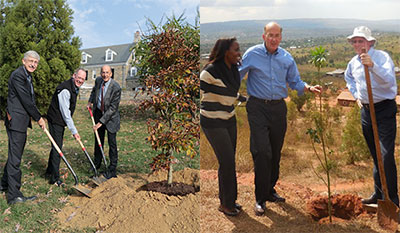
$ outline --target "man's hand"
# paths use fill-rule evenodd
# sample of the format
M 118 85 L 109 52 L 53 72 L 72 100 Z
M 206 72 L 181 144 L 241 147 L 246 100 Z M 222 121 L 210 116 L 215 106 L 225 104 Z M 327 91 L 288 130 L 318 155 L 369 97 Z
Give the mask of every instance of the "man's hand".
M 356 99 L 356 102 L 360 109 L 364 106 L 362 104 L 360 100 L 360 99 Z
M 99 129 L 102 125 L 103 124 L 99 122 L 98 124 L 97 122 L 97 124 L 93 126 L 93 128 L 95 131 Z
M 367 65 L 367 66 L 372 68 L 374 64 L 371 58 L 368 53 L 362 53 L 360 56 L 361 62 L 363 65 Z
M 323 93 L 322 92 L 322 87 L 320 85 L 316 85 L 314 86 L 306 86 L 306 89 L 311 92 L 315 94 Z
M 90 102 L 88 102 L 86 108 L 94 109 L 93 108 L 93 104 Z
M 40 127 L 44 130 L 46 128 L 46 124 L 43 118 L 44 117 L 41 117 L 38 122 L 37 122 Z
M 73 134 L 73 136 L 76 140 L 80 140 L 81 139 L 79 133 L 75 133 L 77 134 Z

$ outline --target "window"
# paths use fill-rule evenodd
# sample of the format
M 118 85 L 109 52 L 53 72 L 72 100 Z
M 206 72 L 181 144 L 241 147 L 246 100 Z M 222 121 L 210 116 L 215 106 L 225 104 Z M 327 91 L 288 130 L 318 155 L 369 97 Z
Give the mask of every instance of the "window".
M 88 62 L 88 58 L 89 58 L 93 57 L 91 55 L 84 52 L 82 52 L 81 64 L 86 64 Z
M 116 55 L 117 55 L 117 53 L 110 49 L 108 49 L 104 52 L 106 53 L 105 56 L 105 61 L 113 61 L 113 56 Z
M 92 72 L 93 76 L 92 79 L 94 79 L 95 81 L 96 77 L 96 70 L 93 70 Z
M 137 74 L 137 68 L 135 67 L 131 67 L 130 72 L 130 76 L 136 76 Z

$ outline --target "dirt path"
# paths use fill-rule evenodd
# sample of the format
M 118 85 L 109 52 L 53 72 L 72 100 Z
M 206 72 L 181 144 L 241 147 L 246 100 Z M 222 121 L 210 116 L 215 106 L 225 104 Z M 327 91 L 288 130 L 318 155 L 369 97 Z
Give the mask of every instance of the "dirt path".
M 83 229 L 88 227 L 92 227 L 99 231 L 110 232 L 199 232 L 199 204 L 198 194 L 190 194 L 186 196 L 168 196 L 160 193 L 144 191 L 140 191 L 140 187 L 148 182 L 165 180 L 166 176 L 165 172 L 161 172 L 150 176 L 141 174 L 125 174 L 109 180 L 96 188 L 92 192 L 92 198 L 87 198 L 80 196 L 70 196 L 66 207 L 61 210 L 57 216 L 61 227 L 65 230 L 69 228 L 76 228 Z M 178 182 L 184 182 L 190 185 L 198 181 L 198 171 L 190 169 L 186 169 L 174 173 L 174 179 Z
M 267 210 L 264 216 L 256 216 L 253 211 L 254 201 L 254 184 L 253 186 L 254 175 L 251 173 L 238 174 L 238 201 L 243 207 L 242 213 L 236 217 L 228 217 L 217 210 L 219 204 L 218 193 L 217 172 L 212 170 L 201 170 L 200 175 L 201 182 L 200 203 L 200 222 L 201 232 L 309 232 L 385 232 L 377 225 L 376 215 L 370 214 L 363 214 L 354 219 L 349 220 L 335 219 L 333 224 L 321 224 L 313 220 L 306 210 L 307 201 L 316 196 L 325 192 L 326 188 L 322 185 L 317 183 L 311 184 L 306 184 L 296 180 L 292 177 L 280 180 L 277 185 L 277 191 L 286 198 L 286 203 L 267 203 Z M 345 182 L 341 181 L 332 186 L 336 193 L 351 193 L 353 194 L 362 193 L 372 185 L 372 179 L 370 180 L 362 180 L 351 182 Z

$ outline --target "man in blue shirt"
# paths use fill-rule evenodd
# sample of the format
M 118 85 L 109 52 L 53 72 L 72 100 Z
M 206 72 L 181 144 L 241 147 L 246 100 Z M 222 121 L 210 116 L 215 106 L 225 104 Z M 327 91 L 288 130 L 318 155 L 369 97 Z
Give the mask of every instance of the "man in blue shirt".
M 70 130 L 75 139 L 80 139 L 80 136 L 74 124 L 72 117 L 74 113 L 77 101 L 77 97 L 79 92 L 79 89 L 85 81 L 86 77 L 86 71 L 80 67 L 74 73 L 71 79 L 65 81 L 58 85 L 53 95 L 52 100 L 47 113 L 49 128 L 50 133 L 61 150 L 62 149 L 65 125 Z M 46 170 L 45 177 L 49 179 L 49 184 L 54 184 L 58 186 L 62 186 L 64 182 L 60 179 L 59 168 L 61 158 L 56 149 L 52 146 L 49 157 L 48 166 Z
M 301 80 L 296 64 L 292 56 L 285 50 L 279 46 L 282 38 L 282 28 L 275 22 L 270 22 L 264 28 L 264 34 L 262 35 L 264 43 L 249 48 L 244 54 L 241 67 L 239 67 L 241 78 L 248 74 L 247 85 L 247 92 L 250 97 L 246 106 L 251 135 L 250 138 L 250 148 L 254 162 L 255 180 L 255 192 L 256 200 L 255 211 L 256 215 L 261 215 L 265 213 L 265 201 L 276 202 L 283 202 L 286 200 L 277 194 L 274 188 L 279 176 L 279 165 L 284 138 L 287 126 L 286 119 L 287 108 L 284 100 L 288 95 L 287 83 L 291 89 L 297 90 L 300 96 L 307 90 L 316 93 L 320 93 L 322 89 L 320 86 L 310 86 Z
M 362 128 L 364 137 L 367 143 L 374 162 L 373 172 L 375 192 L 367 199 L 362 199 L 363 204 L 376 204 L 378 199 L 382 199 L 383 196 L 378 167 L 372 127 L 369 108 L 369 102 L 365 78 L 364 65 L 367 66 L 370 74 L 372 91 L 379 137 L 383 162 L 390 199 L 398 206 L 399 202 L 397 191 L 397 171 L 394 157 L 394 153 L 396 133 L 396 118 L 397 106 L 395 100 L 397 93 L 397 87 L 393 62 L 389 55 L 383 51 L 373 49 L 376 39 L 372 37 L 370 29 L 364 26 L 355 27 L 353 34 L 348 37 L 348 40 L 352 45 L 357 55 L 352 58 L 347 67 L 345 74 L 345 78 L 348 88 L 356 100 L 358 105 L 361 109 Z M 365 49 L 366 53 L 361 50 Z

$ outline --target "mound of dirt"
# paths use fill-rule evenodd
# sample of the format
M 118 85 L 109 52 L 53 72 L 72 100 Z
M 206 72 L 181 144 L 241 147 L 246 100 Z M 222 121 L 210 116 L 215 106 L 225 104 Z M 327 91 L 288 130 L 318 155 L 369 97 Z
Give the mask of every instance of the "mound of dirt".
M 361 202 L 361 198 L 355 195 L 351 194 L 340 194 L 332 196 L 332 216 L 339 218 L 348 220 L 354 218 L 363 213 L 366 212 Z M 309 200 L 306 206 L 307 212 L 311 215 L 313 219 L 317 221 L 324 218 L 328 217 L 328 196 L 316 196 Z
M 169 186 L 167 181 L 166 180 L 159 182 L 152 182 L 142 187 L 143 190 L 159 192 L 164 194 L 176 196 L 184 196 L 193 193 L 200 190 L 196 190 L 194 186 L 183 183 L 173 182 L 172 182 Z
M 60 224 L 63 229 L 72 228 L 83 229 L 89 227 L 97 228 L 96 230 L 108 232 L 200 232 L 198 198 L 196 194 L 191 194 L 184 196 L 169 196 L 161 193 L 149 191 L 142 191 L 141 187 L 151 182 L 165 180 L 166 176 L 166 172 L 158 172 L 152 175 L 134 174 L 124 174 L 109 180 L 94 189 L 91 193 L 92 198 L 88 198 L 81 196 L 70 196 L 68 204 L 57 215 Z M 198 170 L 188 169 L 173 173 L 175 182 L 181 182 L 194 186 L 199 185 L 199 174 Z

